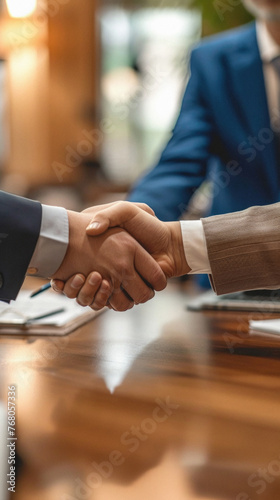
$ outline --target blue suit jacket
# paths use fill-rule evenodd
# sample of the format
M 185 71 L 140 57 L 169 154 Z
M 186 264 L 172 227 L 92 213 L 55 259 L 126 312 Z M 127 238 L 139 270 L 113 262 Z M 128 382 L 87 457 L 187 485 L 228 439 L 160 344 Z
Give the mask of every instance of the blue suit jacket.
M 41 223 L 42 212 L 42 208 L 40 203 L 23 198 L 0 191 L 0 300 L 9 301 L 15 298 L 24 280 L 25 275 L 39 236 Z
M 191 57 L 191 76 L 184 96 L 180 114 L 171 139 L 163 153 L 157 166 L 138 182 L 129 196 L 130 201 L 145 202 L 153 208 L 161 220 L 176 220 L 185 209 L 193 193 L 203 180 L 210 177 L 214 186 L 214 196 L 209 215 L 231 212 L 244 209 L 252 205 L 260 205 L 273 203 L 279 201 L 279 159 L 277 155 L 276 139 L 271 128 L 261 60 L 257 43 L 255 23 L 246 26 L 206 40 L 193 50 Z

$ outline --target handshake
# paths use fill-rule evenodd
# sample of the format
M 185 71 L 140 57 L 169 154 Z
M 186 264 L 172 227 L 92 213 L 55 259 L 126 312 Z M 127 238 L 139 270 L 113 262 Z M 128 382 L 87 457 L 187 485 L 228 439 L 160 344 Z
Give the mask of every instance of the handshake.
M 115 310 L 122 311 L 128 310 L 136 304 L 143 303 L 154 297 L 154 291 L 163 290 L 166 286 L 167 278 L 187 274 L 190 270 L 185 257 L 180 222 L 163 222 L 156 218 L 153 211 L 147 205 L 128 202 L 117 202 L 88 209 L 81 213 L 68 211 L 69 225 L 69 245 L 64 259 L 60 267 L 52 277 L 52 286 L 55 291 L 62 291 L 70 298 L 75 298 L 83 306 L 90 306 L 93 310 L 98 310 L 106 306 Z

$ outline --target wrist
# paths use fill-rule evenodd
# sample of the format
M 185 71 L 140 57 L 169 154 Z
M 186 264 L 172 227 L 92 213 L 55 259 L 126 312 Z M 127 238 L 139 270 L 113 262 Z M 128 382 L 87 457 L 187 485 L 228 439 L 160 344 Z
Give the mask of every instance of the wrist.
M 174 264 L 174 276 L 180 276 L 190 273 L 191 269 L 186 259 L 185 253 L 180 222 L 171 222 L 167 223 L 170 235 L 170 248 L 172 253 Z
M 76 272 L 81 272 L 80 266 L 81 267 L 80 257 L 85 249 L 87 245 L 86 227 L 89 220 L 90 220 L 90 216 L 88 216 L 68 210 L 67 213 L 68 217 L 69 229 L 69 241 L 67 249 L 63 260 L 58 270 L 52 275 L 49 277 L 60 279 L 64 281 L 69 278 L 70 275 Z

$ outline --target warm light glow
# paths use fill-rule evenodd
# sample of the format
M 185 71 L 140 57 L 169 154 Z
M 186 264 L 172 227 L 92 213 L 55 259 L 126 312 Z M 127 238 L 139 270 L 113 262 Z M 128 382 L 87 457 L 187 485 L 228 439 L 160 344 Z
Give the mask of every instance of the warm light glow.
M 17 18 L 21 18 L 29 16 L 36 10 L 37 4 L 37 0 L 6 0 L 8 10 L 11 17 Z

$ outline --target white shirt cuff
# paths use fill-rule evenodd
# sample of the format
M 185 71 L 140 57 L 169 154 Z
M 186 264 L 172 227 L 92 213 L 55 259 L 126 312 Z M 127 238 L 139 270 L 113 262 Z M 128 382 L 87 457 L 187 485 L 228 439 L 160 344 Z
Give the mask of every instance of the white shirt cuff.
M 180 221 L 181 226 L 183 242 L 186 260 L 191 270 L 188 274 L 211 274 L 210 265 L 207 250 L 205 237 L 202 223 L 199 219 L 194 221 Z
M 42 205 L 42 217 L 40 233 L 27 273 L 30 275 L 47 278 L 53 275 L 60 266 L 65 256 L 69 241 L 69 225 L 67 212 L 64 208 Z

